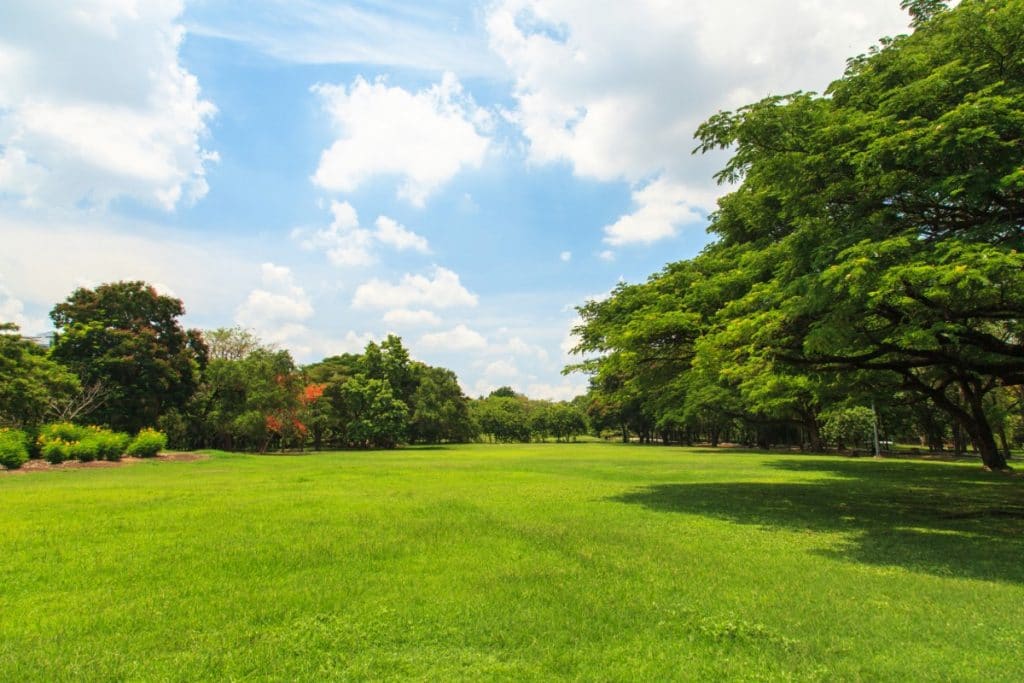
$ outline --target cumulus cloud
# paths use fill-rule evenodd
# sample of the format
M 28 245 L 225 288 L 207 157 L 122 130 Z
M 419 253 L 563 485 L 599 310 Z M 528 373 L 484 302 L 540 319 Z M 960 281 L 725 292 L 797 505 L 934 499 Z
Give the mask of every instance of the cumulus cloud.
M 511 359 L 500 359 L 492 362 L 486 365 L 483 370 L 483 377 L 488 380 L 498 378 L 517 378 L 520 374 L 519 370 Z
M 560 254 L 560 260 L 564 262 L 569 262 L 572 257 L 572 251 L 562 251 Z
M 423 253 L 429 253 L 429 245 L 426 239 L 384 215 L 378 217 L 372 230 L 361 227 L 356 209 L 347 202 L 331 201 L 332 223 L 325 228 L 313 231 L 297 229 L 291 234 L 305 250 L 322 249 L 334 266 L 364 266 L 376 263 L 375 245 L 382 244 L 400 251 L 409 249 Z
M 415 93 L 389 85 L 382 79 L 370 82 L 359 76 L 350 86 L 319 84 L 313 88 L 340 132 L 339 138 L 322 154 L 312 181 L 322 188 L 333 191 L 351 192 L 368 180 L 378 176 L 393 176 L 401 179 L 397 195 L 417 206 L 423 206 L 430 195 L 464 168 L 477 168 L 481 166 L 490 143 L 488 135 L 492 120 L 487 111 L 477 106 L 452 73 L 445 73 L 440 83 Z
M 409 230 L 389 217 L 381 215 L 376 220 L 374 237 L 380 242 L 399 250 L 412 250 L 426 254 L 430 252 L 427 239 Z
M 386 312 L 383 316 L 383 321 L 389 324 L 406 327 L 436 326 L 441 324 L 441 319 L 438 315 L 431 311 L 422 309 L 418 310 L 400 309 L 395 309 Z
M 720 191 L 710 179 L 723 162 L 722 154 L 693 157 L 694 133 L 700 123 L 720 109 L 732 109 L 767 95 L 823 88 L 843 70 L 846 58 L 868 48 L 881 36 L 905 31 L 908 19 L 893 0 L 824 0 L 796 3 L 786 0 L 746 3 L 740 13 L 733 4 L 710 0 L 692 0 L 684 4 L 653 0 L 602 5 L 599 13 L 588 0 L 497 0 L 488 11 L 487 26 L 492 46 L 514 75 L 515 108 L 506 117 L 518 125 L 527 141 L 529 158 L 536 163 L 568 162 L 579 177 L 629 182 L 640 196 L 657 191 L 659 198 L 637 198 L 638 211 L 607 228 L 608 243 L 647 242 L 673 234 L 695 208 L 712 211 Z
M 272 343 L 286 345 L 309 334 L 309 330 L 302 322 L 314 315 L 314 309 L 304 289 L 296 284 L 289 268 L 265 262 L 261 267 L 262 287 L 252 290 L 236 312 L 235 322 L 244 327 L 253 329 L 264 340 Z
M 492 345 L 491 350 L 497 354 L 509 354 L 521 357 L 529 357 L 544 362 L 548 361 L 549 357 L 548 351 L 541 346 L 527 342 L 519 336 L 513 336 L 501 343 Z
M 611 262 L 615 260 L 615 252 L 611 250 L 603 250 L 597 255 L 600 259 L 607 262 Z
M 484 336 L 463 324 L 458 324 L 454 329 L 440 332 L 424 334 L 418 341 L 418 346 L 425 349 L 451 351 L 463 351 L 485 349 L 488 343 Z
M 662 177 L 633 192 L 632 199 L 637 208 L 633 213 L 622 216 L 614 223 L 604 228 L 605 236 L 604 241 L 613 246 L 619 246 L 635 243 L 649 244 L 662 239 L 675 236 L 680 226 L 701 221 L 703 216 L 688 204 L 690 195 L 686 186 L 673 183 Z
M 325 228 L 309 233 L 301 229 L 293 232 L 293 238 L 297 239 L 302 247 L 309 250 L 322 249 L 334 266 L 357 266 L 373 264 L 376 259 L 372 252 L 373 236 L 370 231 L 360 227 L 357 212 L 348 202 L 331 201 L 330 210 L 333 218 L 331 224 Z
M 477 295 L 470 292 L 463 286 L 457 273 L 442 267 L 435 267 L 431 275 L 405 274 L 398 283 L 392 283 L 376 278 L 362 284 L 357 288 L 353 298 L 353 307 L 357 309 L 375 308 L 384 309 L 393 309 L 416 305 L 441 309 L 455 307 L 475 307 L 479 301 Z
M 583 381 L 565 381 L 559 384 L 543 383 L 532 383 L 527 386 L 526 393 L 530 398 L 543 399 L 555 401 L 568 401 L 587 392 L 587 383 Z
M 207 122 L 216 110 L 213 104 L 201 98 L 199 83 L 179 62 L 179 48 L 185 32 L 177 21 L 182 9 L 180 0 L 160 0 L 138 3 L 115 0 L 93 0 L 84 6 L 53 0 L 6 3 L 0 29 L 0 192 L 9 193 L 28 205 L 102 206 L 119 197 L 132 197 L 170 210 L 207 194 L 206 165 L 217 156 L 202 147 Z

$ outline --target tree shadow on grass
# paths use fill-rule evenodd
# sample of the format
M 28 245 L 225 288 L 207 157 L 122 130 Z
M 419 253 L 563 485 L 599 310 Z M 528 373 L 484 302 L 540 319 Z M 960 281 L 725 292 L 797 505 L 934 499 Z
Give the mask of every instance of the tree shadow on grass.
M 801 458 L 768 463 L 765 467 L 809 474 L 832 474 L 825 478 L 793 482 L 694 483 L 653 485 L 615 497 L 614 501 L 642 505 L 652 510 L 704 515 L 737 523 L 787 531 L 848 532 L 849 541 L 841 547 L 820 551 L 823 555 L 847 561 L 883 566 L 895 566 L 942 576 L 1024 583 L 1024 479 L 957 466 L 910 462 L 848 461 Z

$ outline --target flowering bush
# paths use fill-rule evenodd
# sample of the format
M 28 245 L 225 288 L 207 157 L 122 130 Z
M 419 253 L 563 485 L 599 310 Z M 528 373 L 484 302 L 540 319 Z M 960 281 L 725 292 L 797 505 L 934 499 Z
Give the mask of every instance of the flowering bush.
M 68 422 L 64 422 L 45 425 L 40 431 L 40 440 L 52 440 L 57 439 L 71 443 L 79 441 L 91 433 L 91 431 L 89 427 L 75 425 Z
M 167 436 L 161 432 L 147 428 L 140 431 L 133 441 L 127 447 L 127 454 L 136 457 L 146 458 L 155 456 L 167 446 Z
M 41 454 L 48 461 L 56 465 L 66 460 L 75 459 L 84 462 L 100 459 L 114 461 L 119 460 L 124 453 L 131 439 L 129 435 L 112 431 L 98 426 L 80 426 L 69 423 L 56 423 L 42 427 L 37 442 Z
M 42 455 L 50 464 L 59 464 L 71 458 L 70 450 L 71 443 L 58 438 L 50 439 L 41 436 L 39 442 Z

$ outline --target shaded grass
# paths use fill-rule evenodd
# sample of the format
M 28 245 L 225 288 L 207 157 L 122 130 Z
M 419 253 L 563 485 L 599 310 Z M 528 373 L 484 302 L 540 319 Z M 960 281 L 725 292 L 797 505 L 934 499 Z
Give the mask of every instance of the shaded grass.
M 115 470 L 81 470 L 0 478 L 0 680 L 392 679 L 783 680 L 1024 680 L 1023 483 L 956 463 L 885 462 L 601 444 L 542 445 L 484 446 L 276 458 L 223 454 L 195 463 L 145 463 Z

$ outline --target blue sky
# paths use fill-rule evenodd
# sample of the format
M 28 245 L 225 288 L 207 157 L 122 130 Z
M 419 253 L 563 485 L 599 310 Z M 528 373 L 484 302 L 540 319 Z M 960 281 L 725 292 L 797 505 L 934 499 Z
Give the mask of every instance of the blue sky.
M 507 383 L 536 397 L 568 398 L 585 388 L 585 377 L 561 377 L 577 303 L 609 291 L 619 280 L 640 281 L 668 261 L 694 256 L 707 242 L 706 219 L 722 191 L 710 178 L 723 158 L 691 156 L 694 128 L 710 115 L 774 93 L 822 89 L 841 72 L 845 59 L 907 26 L 896 0 L 744 1 L 597 3 L 580 0 L 489 0 L 485 2 L 382 2 L 167 0 L 4 2 L 0 19 L 0 316 L 35 334 L 47 329 L 46 312 L 74 288 L 119 279 L 145 279 L 186 301 L 188 325 L 207 328 L 242 324 L 306 362 L 361 347 L 391 331 L 401 335 L 416 358 L 453 368 L 473 396 Z

